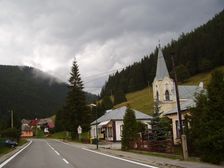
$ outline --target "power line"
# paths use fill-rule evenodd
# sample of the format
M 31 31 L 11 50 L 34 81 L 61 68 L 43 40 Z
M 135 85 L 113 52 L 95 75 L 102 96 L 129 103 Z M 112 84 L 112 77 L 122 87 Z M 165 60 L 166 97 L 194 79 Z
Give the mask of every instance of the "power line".
M 119 71 L 120 70 L 125 68 L 123 67 L 121 68 L 117 68 L 119 69 L 112 70 L 105 72 L 93 75 L 88 76 L 82 79 L 84 79 L 84 80 L 90 77 L 93 77 L 91 78 L 93 79 L 90 78 L 90 80 L 85 81 L 84 84 L 90 83 L 91 82 L 96 81 L 101 78 L 113 72 Z

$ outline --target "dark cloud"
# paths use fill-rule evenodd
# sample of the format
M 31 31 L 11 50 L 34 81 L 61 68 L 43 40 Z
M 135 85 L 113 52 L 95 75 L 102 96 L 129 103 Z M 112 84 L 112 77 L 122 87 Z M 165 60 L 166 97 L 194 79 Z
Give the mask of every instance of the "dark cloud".
M 54 75 L 63 80 L 67 81 L 74 57 L 76 57 L 79 65 L 82 76 L 85 82 L 86 89 L 92 92 L 98 92 L 105 81 L 108 75 L 103 75 L 93 78 L 97 74 L 108 74 L 105 72 L 113 72 L 112 70 L 121 68 L 134 62 L 153 51 L 159 40 L 164 45 L 172 39 L 177 38 L 180 33 L 189 31 L 206 22 L 223 9 L 224 5 L 224 1 L 220 0 L 172 0 L 168 1 L 160 0 L 95 0 L 86 0 L 82 1 L 74 0 L 47 0 L 43 1 L 35 0 L 10 0 L 12 1 L 2 0 L 0 4 L 0 62 L 3 64 L 16 64 L 33 66 Z

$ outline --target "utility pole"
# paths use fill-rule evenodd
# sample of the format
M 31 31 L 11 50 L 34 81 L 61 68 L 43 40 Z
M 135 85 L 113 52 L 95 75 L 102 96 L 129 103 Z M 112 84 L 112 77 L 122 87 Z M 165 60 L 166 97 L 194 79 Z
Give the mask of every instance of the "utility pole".
M 188 159 L 188 155 L 187 142 L 186 135 L 184 135 L 182 121 L 181 110 L 180 103 L 179 94 L 177 78 L 175 66 L 174 57 L 174 53 L 171 53 L 172 64 L 174 75 L 174 82 L 176 93 L 177 110 L 179 127 L 179 135 L 181 139 L 181 143 L 182 151 L 183 159 L 186 160 Z
M 147 84 L 148 82 L 148 86 L 149 96 L 150 98 L 150 85 L 148 80 Z
M 97 123 L 98 125 L 97 116 L 98 118 L 97 113 L 97 105 L 95 104 L 90 104 L 91 110 L 91 112 L 93 112 L 92 108 L 95 107 L 96 109 L 95 118 L 96 118 L 95 122 L 96 120 L 95 125 L 96 123 L 96 129 L 95 127 L 96 131 L 96 148 L 98 151 L 98 143 L 99 145 L 98 138 L 98 128 Z
M 11 112 L 11 128 L 13 128 L 14 127 L 13 122 L 13 110 L 9 111 Z

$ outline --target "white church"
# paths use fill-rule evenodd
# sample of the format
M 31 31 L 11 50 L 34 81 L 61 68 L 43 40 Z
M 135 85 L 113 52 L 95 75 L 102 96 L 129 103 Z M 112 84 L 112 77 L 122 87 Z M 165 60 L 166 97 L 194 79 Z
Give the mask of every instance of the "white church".
M 159 103 L 161 116 L 166 116 L 172 120 L 172 124 L 173 140 L 174 144 L 178 144 L 179 142 L 178 120 L 177 110 L 176 97 L 176 92 L 174 83 L 173 79 L 170 78 L 167 68 L 160 45 L 159 44 L 158 53 L 157 65 L 156 74 L 152 85 L 153 87 L 153 97 L 154 101 L 158 101 Z M 189 108 L 195 106 L 194 98 L 195 94 L 201 92 L 203 89 L 203 84 L 201 81 L 200 83 L 197 87 L 197 85 L 178 85 L 179 95 L 180 99 L 181 111 L 182 120 L 184 121 L 184 119 L 185 115 L 189 112 Z

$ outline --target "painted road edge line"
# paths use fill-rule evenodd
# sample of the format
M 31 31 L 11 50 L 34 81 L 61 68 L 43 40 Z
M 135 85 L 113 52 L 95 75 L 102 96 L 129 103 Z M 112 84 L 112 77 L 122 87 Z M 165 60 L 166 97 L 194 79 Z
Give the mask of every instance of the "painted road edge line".
M 159 167 L 149 165 L 147 164 L 142 163 L 130 160 L 129 160 L 122 158 L 111 155 L 105 154 L 101 152 L 99 152 L 85 148 L 81 148 L 84 150 L 95 153 L 101 155 L 109 157 L 120 160 L 128 162 L 134 164 L 150 168 L 157 168 Z
M 2 163 L 0 164 L 0 168 L 2 168 L 4 166 L 14 158 L 24 150 L 32 143 L 32 139 L 25 147 L 21 149 L 9 158 Z

